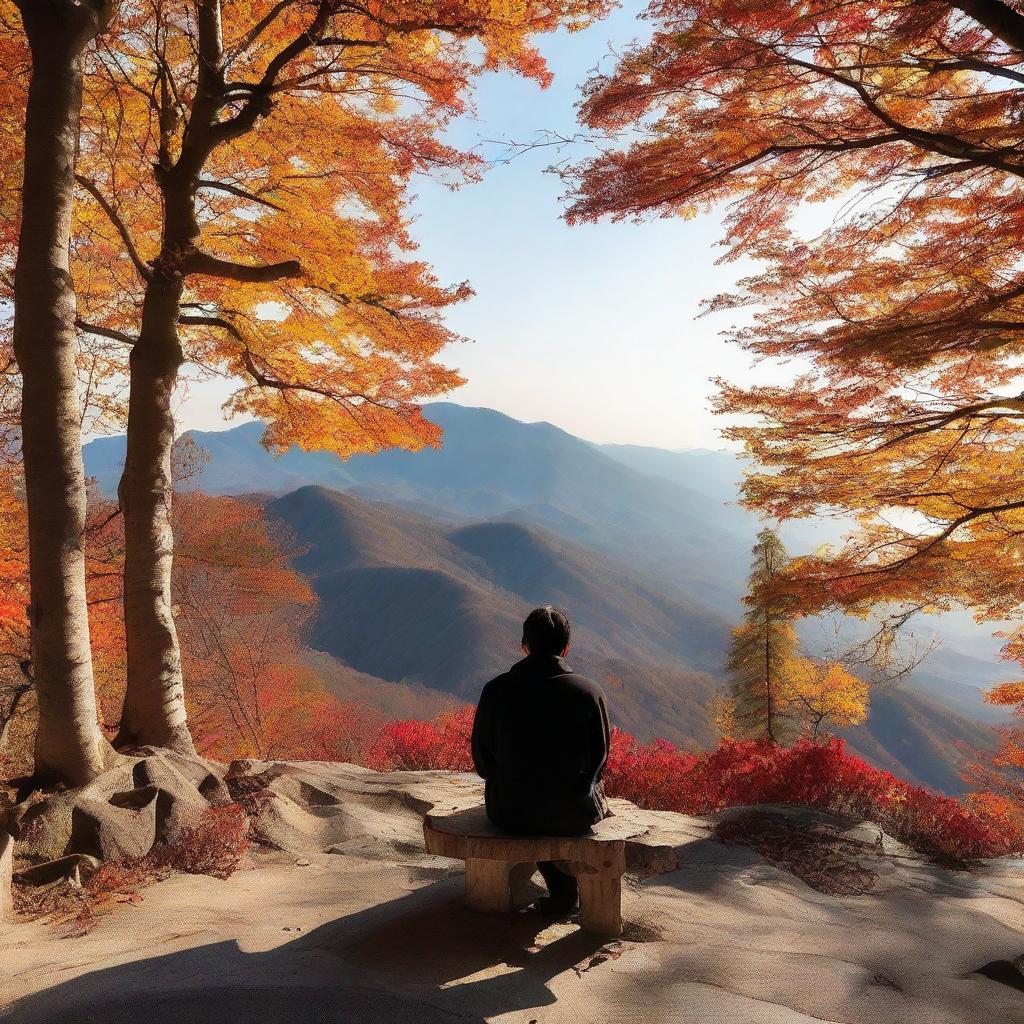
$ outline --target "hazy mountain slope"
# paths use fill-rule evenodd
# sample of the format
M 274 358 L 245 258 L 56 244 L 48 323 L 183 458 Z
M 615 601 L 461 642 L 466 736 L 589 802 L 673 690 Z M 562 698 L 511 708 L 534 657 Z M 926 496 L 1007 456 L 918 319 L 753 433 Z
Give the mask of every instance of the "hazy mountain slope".
M 485 562 L 493 581 L 533 605 L 546 602 L 572 609 L 581 623 L 623 651 L 643 652 L 653 659 L 680 658 L 693 665 L 718 672 L 722 664 L 730 626 L 725 616 L 672 591 L 663 584 L 659 587 L 580 546 L 569 544 L 538 530 L 509 522 L 484 522 L 449 532 L 448 539 Z
M 671 480 L 722 502 L 735 501 L 743 471 L 743 461 L 736 453 L 706 449 L 667 450 L 662 448 L 624 444 L 605 444 L 596 446 L 601 452 L 639 471 Z
M 962 749 L 975 750 L 991 747 L 994 739 L 993 730 L 984 724 L 953 712 L 920 691 L 903 689 L 874 693 L 868 724 L 843 733 L 854 751 L 876 765 L 906 779 L 951 793 L 965 791 L 957 770 L 962 757 Z
M 993 659 L 984 659 L 965 654 L 946 643 L 934 650 L 914 673 L 908 684 L 910 688 L 921 692 L 955 712 L 989 723 L 1005 723 L 1013 717 L 1011 709 L 984 703 L 983 692 L 999 683 L 1020 677 L 1019 667 Z
M 746 510 L 739 505 L 740 489 L 746 459 L 739 453 L 698 449 L 676 451 L 632 445 L 597 445 L 601 452 L 635 470 L 681 485 L 698 492 L 717 504 L 720 524 L 732 532 L 752 539 L 765 524 L 777 528 L 785 543 L 795 552 L 807 552 L 823 544 L 837 544 L 853 524 L 837 519 L 812 519 L 792 520 L 781 524 L 769 523 L 754 513 Z
M 365 676 L 386 681 L 379 702 L 383 707 L 417 706 L 430 691 L 473 702 L 484 682 L 517 658 L 520 621 L 530 606 L 549 601 L 569 607 L 575 619 L 573 666 L 599 679 L 608 691 L 616 724 L 646 740 L 660 735 L 690 748 L 714 741 L 705 706 L 721 684 L 729 622 L 716 612 L 671 591 L 637 571 L 537 529 L 501 520 L 454 527 L 418 514 L 319 487 L 305 487 L 269 504 L 269 513 L 287 523 L 305 552 L 295 564 L 311 578 L 321 602 L 310 643 Z M 954 791 L 960 788 L 955 766 L 958 745 L 981 746 L 990 731 L 911 690 L 877 694 L 868 724 L 847 733 L 851 748 L 874 763 L 911 780 Z M 350 694 L 342 682 L 336 690 L 343 699 L 373 699 L 372 683 Z
M 715 612 L 683 598 L 658 593 L 646 580 L 586 549 L 511 523 L 488 523 L 456 529 L 421 516 L 318 487 L 307 487 L 272 502 L 267 511 L 287 524 L 305 552 L 295 563 L 310 578 L 321 602 L 309 642 L 361 672 L 397 683 L 419 684 L 474 701 L 483 683 L 518 657 L 521 618 L 536 604 L 554 600 L 572 608 L 575 622 L 573 664 L 623 694 L 616 713 L 618 723 L 648 738 L 663 734 L 681 743 L 708 739 L 703 706 L 718 685 L 703 669 L 721 665 L 728 623 Z

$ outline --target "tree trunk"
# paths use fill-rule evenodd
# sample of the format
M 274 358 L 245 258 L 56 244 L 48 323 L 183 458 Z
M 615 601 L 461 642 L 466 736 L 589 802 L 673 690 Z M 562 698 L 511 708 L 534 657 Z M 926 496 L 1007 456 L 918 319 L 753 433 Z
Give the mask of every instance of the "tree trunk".
M 224 86 L 220 0 L 202 0 L 197 7 L 200 65 L 198 86 L 177 162 L 170 159 L 169 126 L 176 118 L 165 82 L 161 86 L 161 153 L 155 176 L 164 198 L 161 250 L 147 282 L 140 333 L 130 355 L 130 388 L 126 459 L 118 491 L 125 526 L 124 607 L 127 659 L 127 688 L 117 746 L 159 745 L 191 753 L 194 749 L 187 723 L 180 651 L 173 615 L 171 587 L 173 555 L 171 459 L 175 430 L 171 403 L 183 357 L 177 330 L 188 259 L 200 233 L 194 201 L 200 172 L 213 144 L 208 135 L 218 118 Z
M 14 351 L 23 381 L 21 424 L 29 534 L 31 656 L 39 709 L 35 756 L 36 779 L 80 785 L 93 779 L 103 767 L 107 747 L 98 726 L 89 637 L 82 538 L 86 507 L 75 358 L 75 295 L 70 275 L 69 252 L 74 175 L 82 93 L 81 53 L 103 24 L 101 4 L 21 1 L 19 5 L 34 60 L 26 111 L 22 222 L 15 278 Z
M 171 455 L 176 432 L 171 401 L 184 358 L 177 331 L 184 280 L 182 258 L 192 249 L 198 230 L 194 210 L 195 177 L 170 173 L 160 180 L 164 196 L 164 225 L 160 256 L 154 261 L 145 294 L 140 333 L 130 355 L 130 388 L 126 459 L 118 491 L 125 529 L 124 605 L 127 663 L 127 688 L 117 746 L 154 745 L 195 752 L 187 723 L 179 644 L 174 622 L 171 591 L 173 556 Z
M 173 557 L 171 457 L 175 431 L 171 401 L 183 359 L 176 326 L 183 279 L 159 260 L 146 292 L 140 336 L 130 355 L 130 392 L 125 465 L 118 492 L 125 527 L 124 610 L 127 662 L 127 688 L 117 746 L 157 745 L 192 753 L 193 746 L 186 719 L 180 652 L 172 609 L 171 582 Z

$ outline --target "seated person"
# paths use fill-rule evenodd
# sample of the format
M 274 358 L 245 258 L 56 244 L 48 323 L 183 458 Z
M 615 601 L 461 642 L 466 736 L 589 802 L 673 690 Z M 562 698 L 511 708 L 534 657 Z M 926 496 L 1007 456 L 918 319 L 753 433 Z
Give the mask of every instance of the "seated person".
M 609 751 L 609 724 L 604 694 L 595 682 L 573 672 L 563 659 L 570 647 L 570 624 L 564 613 L 549 606 L 533 610 L 524 622 L 522 644 L 525 658 L 484 686 L 476 712 L 472 736 L 472 750 L 476 770 L 486 782 L 486 813 L 493 824 L 504 831 L 528 835 L 568 836 L 584 834 L 608 813 L 600 780 Z M 543 913 L 563 918 L 578 907 L 578 888 L 575 878 L 546 861 L 537 864 L 550 894 L 537 903 Z

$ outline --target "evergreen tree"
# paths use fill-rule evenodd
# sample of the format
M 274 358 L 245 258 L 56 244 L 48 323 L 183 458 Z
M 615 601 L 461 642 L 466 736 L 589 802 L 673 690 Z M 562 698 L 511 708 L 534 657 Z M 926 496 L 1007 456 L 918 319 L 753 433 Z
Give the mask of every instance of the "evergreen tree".
M 749 582 L 749 594 L 743 599 L 747 608 L 743 623 L 733 631 L 728 664 L 731 679 L 729 709 L 729 731 L 739 739 L 766 739 L 774 743 L 782 742 L 795 728 L 787 707 L 788 677 L 797 656 L 797 640 L 792 618 L 783 601 L 773 593 L 772 585 L 790 560 L 784 546 L 775 531 L 766 528 L 758 534 Z

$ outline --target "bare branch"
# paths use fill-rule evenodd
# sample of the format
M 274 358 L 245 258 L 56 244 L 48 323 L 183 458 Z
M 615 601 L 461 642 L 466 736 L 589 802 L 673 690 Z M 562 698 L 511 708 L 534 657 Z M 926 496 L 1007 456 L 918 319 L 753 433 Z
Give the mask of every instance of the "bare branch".
M 284 207 L 236 185 L 211 179 L 200 179 L 197 183 L 198 189 L 207 189 L 221 191 L 235 196 L 239 198 L 265 206 L 284 213 Z
M 130 347 L 135 345 L 138 339 L 122 331 L 100 325 L 93 324 L 79 318 L 75 319 L 75 327 L 83 332 L 116 341 Z

